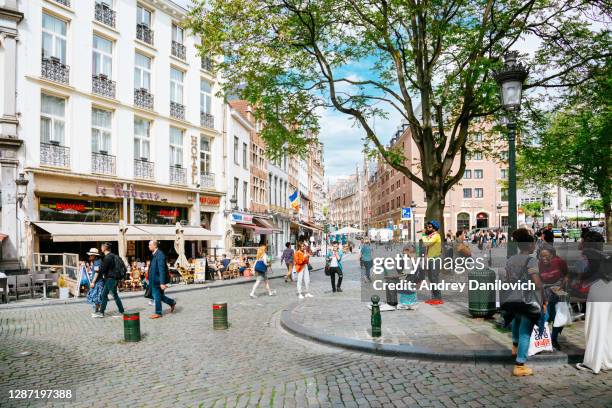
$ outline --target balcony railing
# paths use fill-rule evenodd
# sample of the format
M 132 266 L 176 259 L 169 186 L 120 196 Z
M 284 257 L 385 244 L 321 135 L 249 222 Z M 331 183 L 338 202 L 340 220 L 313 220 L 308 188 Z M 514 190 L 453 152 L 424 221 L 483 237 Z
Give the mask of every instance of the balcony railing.
M 114 99 L 116 94 L 116 83 L 103 74 L 92 75 L 92 92 L 99 95 Z
M 214 129 L 214 117 L 211 113 L 201 112 L 200 117 L 201 121 L 201 126 L 209 128 Z
M 70 0 L 54 0 L 55 2 L 63 5 L 67 7 L 71 7 L 71 4 Z
M 215 176 L 212 172 L 207 174 L 200 174 L 200 187 L 203 188 L 214 188 L 215 186 Z
M 145 24 L 141 23 L 138 23 L 140 24 L 137 24 L 137 39 L 142 41 L 150 45 L 153 45 L 154 39 L 154 34 L 153 30 L 149 29 L 151 28 Z
M 59 143 L 52 142 L 50 143 L 41 143 L 40 148 L 40 155 L 41 164 L 51 166 L 69 168 L 70 166 L 70 148 L 68 147 L 59 145 Z
M 101 152 L 92 152 L 92 173 L 114 175 L 116 171 L 116 157 L 105 152 L 99 151 Z
M 134 103 L 136 106 L 151 110 L 153 110 L 154 100 L 154 96 L 145 88 L 139 88 L 134 90 Z
M 42 58 L 42 66 L 41 73 L 43 77 L 52 81 L 65 84 L 69 84 L 69 75 L 70 67 L 60 61 L 59 58 L 53 57 L 47 58 Z
M 145 159 L 134 159 L 134 177 L 140 179 L 154 180 L 154 163 L 149 161 Z
M 186 185 L 186 169 L 176 166 L 170 166 L 170 184 Z
M 176 41 L 172 41 L 171 48 L 172 55 L 180 59 L 185 60 L 186 58 L 186 47 L 182 44 Z
M 170 104 L 170 115 L 175 118 L 183 120 L 185 119 L 185 106 L 179 103 L 171 101 Z
M 116 11 L 112 10 L 107 4 L 103 3 L 97 3 L 95 6 L 95 20 L 100 22 L 106 25 L 114 28 L 115 26 L 116 15 Z
M 207 57 L 201 57 L 201 69 L 207 71 L 211 73 L 213 72 L 213 62 L 211 58 Z

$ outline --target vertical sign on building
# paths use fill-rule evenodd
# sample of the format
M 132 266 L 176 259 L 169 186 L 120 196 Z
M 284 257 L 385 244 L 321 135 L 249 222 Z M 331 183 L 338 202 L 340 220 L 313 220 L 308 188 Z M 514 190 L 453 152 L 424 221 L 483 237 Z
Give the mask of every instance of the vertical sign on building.
M 192 163 L 191 167 L 192 173 L 192 184 L 197 185 L 198 183 L 198 140 L 197 136 L 192 136 L 191 139 L 191 155 Z

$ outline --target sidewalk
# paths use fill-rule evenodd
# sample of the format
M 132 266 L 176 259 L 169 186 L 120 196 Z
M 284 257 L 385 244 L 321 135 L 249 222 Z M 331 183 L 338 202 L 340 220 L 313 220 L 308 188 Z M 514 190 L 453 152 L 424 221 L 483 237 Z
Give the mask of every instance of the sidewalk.
M 86 303 L 86 296 L 64 300 L 52 298 L 45 300 L 38 298 L 20 298 L 18 301 L 14 300 L 7 304 L 0 304 L 0 310 L 56 306 L 72 304 Z M 204 283 L 184 284 L 172 284 L 167 290 L 168 293 L 176 293 L 215 288 L 251 283 L 255 280 L 255 277 L 244 277 L 235 279 L 208 281 Z M 269 279 L 276 279 L 283 278 L 286 274 L 286 266 L 279 261 L 281 260 L 275 260 L 272 265 L 271 270 L 268 274 Z M 137 291 L 125 291 L 120 293 L 120 298 L 132 298 L 141 297 L 145 294 L 143 290 Z M 311 257 L 311 264 L 315 269 L 319 269 L 323 268 L 324 262 L 324 257 Z
M 509 331 L 497 327 L 495 320 L 475 319 L 468 314 L 467 304 L 460 302 L 448 302 L 441 306 L 432 306 L 422 303 L 416 311 L 401 310 L 382 312 L 382 337 L 373 339 L 370 334 L 370 312 L 367 302 L 360 302 L 360 288 L 354 286 L 339 294 L 325 294 L 312 301 L 294 303 L 284 310 L 281 317 L 281 323 L 285 329 L 298 336 L 323 343 L 365 352 L 411 358 L 451 361 L 511 363 L 511 335 Z M 585 345 L 583 321 L 579 321 L 564 329 L 560 337 L 563 352 L 543 353 L 529 358 L 530 362 L 563 363 L 579 361 Z

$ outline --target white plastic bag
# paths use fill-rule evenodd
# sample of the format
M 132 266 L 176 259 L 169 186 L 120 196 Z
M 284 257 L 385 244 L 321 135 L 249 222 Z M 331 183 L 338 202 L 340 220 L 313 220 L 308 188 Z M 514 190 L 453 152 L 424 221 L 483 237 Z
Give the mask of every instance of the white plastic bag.
M 298 277 L 297 274 L 295 267 L 295 265 L 294 265 L 291 273 L 291 277 L 294 282 L 297 281 Z
M 529 348 L 528 352 L 528 356 L 534 355 L 543 351 L 553 351 L 552 343 L 549 328 L 547 324 L 545 324 L 545 328 L 541 336 L 539 334 L 539 329 L 537 325 L 533 328 L 531 336 Z
M 572 318 L 569 303 L 565 302 L 558 302 L 556 305 L 556 311 L 555 318 L 553 323 L 553 327 L 564 327 L 572 322 Z

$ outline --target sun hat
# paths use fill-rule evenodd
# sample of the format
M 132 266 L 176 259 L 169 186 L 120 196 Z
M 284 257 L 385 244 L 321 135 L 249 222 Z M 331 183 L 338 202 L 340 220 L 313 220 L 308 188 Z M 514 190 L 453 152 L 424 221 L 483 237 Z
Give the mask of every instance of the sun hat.
M 91 255 L 98 256 L 100 255 L 99 250 L 96 248 L 91 248 L 87 253 L 87 255 Z

